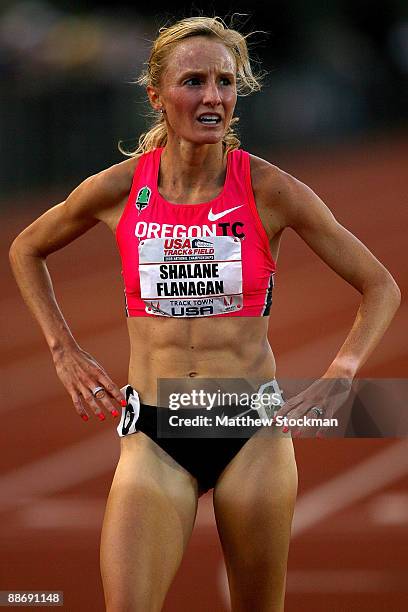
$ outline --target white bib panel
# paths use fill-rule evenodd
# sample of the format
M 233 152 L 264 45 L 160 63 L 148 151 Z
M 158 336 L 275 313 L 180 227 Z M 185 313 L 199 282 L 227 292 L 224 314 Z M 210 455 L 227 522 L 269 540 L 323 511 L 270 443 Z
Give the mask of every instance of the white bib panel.
M 141 240 L 139 244 L 139 269 L 141 296 L 145 303 L 147 313 L 165 316 L 194 317 L 208 316 L 233 312 L 242 308 L 243 304 L 242 285 L 242 264 L 241 239 L 231 236 L 213 236 L 202 238 L 154 238 Z

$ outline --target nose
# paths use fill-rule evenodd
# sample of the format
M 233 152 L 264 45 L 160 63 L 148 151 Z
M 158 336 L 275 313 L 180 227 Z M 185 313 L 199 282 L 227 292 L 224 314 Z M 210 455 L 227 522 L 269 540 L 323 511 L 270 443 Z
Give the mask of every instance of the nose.
M 212 106 L 216 106 L 221 103 L 221 98 L 219 90 L 215 82 L 210 81 L 207 84 L 204 91 L 203 100 L 203 104 L 207 104 Z

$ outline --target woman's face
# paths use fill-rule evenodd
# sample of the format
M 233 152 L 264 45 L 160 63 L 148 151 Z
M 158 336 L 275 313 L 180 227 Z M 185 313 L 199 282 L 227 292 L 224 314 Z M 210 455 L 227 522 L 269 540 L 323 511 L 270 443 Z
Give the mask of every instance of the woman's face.
M 166 68 L 162 76 L 159 88 L 148 87 L 148 94 L 153 107 L 164 109 L 169 137 L 173 136 L 178 139 L 198 144 L 213 144 L 221 141 L 232 119 L 237 97 L 236 88 L 236 68 L 233 56 L 224 44 L 208 37 L 196 36 L 182 41 L 176 45 L 169 55 Z

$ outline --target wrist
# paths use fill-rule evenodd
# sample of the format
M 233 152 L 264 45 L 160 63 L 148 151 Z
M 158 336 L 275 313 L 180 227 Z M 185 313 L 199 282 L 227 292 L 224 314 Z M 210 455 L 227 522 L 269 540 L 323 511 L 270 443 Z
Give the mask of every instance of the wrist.
M 59 337 L 57 338 L 52 338 L 48 343 L 50 351 L 54 359 L 55 359 L 61 356 L 65 353 L 71 350 L 79 348 L 75 340 L 72 336 L 68 336 L 64 338 Z
M 343 358 L 339 359 L 335 359 L 329 367 L 323 376 L 324 378 L 353 379 L 358 371 L 358 364 L 352 359 L 346 359 Z

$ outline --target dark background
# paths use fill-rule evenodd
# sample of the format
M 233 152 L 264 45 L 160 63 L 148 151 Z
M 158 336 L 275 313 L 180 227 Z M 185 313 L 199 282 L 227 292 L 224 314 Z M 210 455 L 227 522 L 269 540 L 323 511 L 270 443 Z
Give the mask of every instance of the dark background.
M 234 22 L 243 32 L 258 31 L 250 40 L 255 56 L 268 73 L 262 92 L 241 100 L 237 109 L 243 146 L 259 154 L 279 156 L 283 150 L 309 151 L 315 147 L 325 148 L 337 143 L 361 141 L 369 134 L 387 133 L 406 127 L 408 98 L 408 3 L 401 0 L 378 2 L 344 0 L 303 2 L 299 0 L 243 3 L 213 2 L 204 5 L 186 3 L 90 2 L 71 2 L 60 0 L 28 0 L 17 2 L 3 0 L 0 6 L 0 179 L 3 192 L 23 194 L 54 185 L 73 187 L 81 179 L 123 158 L 116 146 L 120 139 L 131 149 L 148 121 L 148 109 L 143 91 L 131 82 L 140 72 L 147 57 L 150 42 L 161 25 L 180 17 L 202 14 L 216 14 Z

